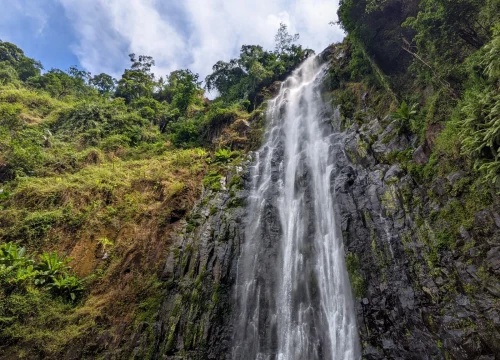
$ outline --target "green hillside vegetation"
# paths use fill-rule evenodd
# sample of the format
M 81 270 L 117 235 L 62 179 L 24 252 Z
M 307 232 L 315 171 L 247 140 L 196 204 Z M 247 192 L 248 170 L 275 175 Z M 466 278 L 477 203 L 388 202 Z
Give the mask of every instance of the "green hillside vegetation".
M 243 46 L 239 58 L 214 64 L 214 73 L 207 77 L 206 88 L 219 94 L 215 100 L 207 100 L 198 75 L 186 69 L 174 71 L 164 78 L 154 75 L 154 59 L 149 56 L 130 54 L 130 66 L 118 80 L 106 74 L 93 75 L 76 67 L 64 71 L 57 69 L 45 71 L 40 63 L 28 57 L 15 44 L 0 42 L 0 358 L 51 358 L 69 352 L 72 347 L 87 344 L 118 329 L 125 334 L 130 334 L 136 325 L 158 306 L 165 285 L 157 279 L 169 244 L 164 243 L 166 234 L 178 230 L 178 221 L 188 216 L 204 185 L 217 191 L 221 175 L 248 150 L 259 146 L 262 129 L 263 100 L 270 96 L 268 87 L 291 71 L 311 52 L 295 44 L 299 35 L 291 36 L 283 24 L 276 37 L 276 49 L 268 52 L 259 46 Z M 93 349 L 88 355 L 92 357 L 105 349 Z
M 341 0 L 339 11 L 340 23 L 349 34 L 343 46 L 349 49 L 349 70 L 344 74 L 331 74 L 335 86 L 340 85 L 338 100 L 342 109 L 353 109 L 353 88 L 363 89 L 373 94 L 372 100 L 382 109 L 378 115 L 382 116 L 389 111 L 393 111 L 393 117 L 400 125 L 402 133 L 417 137 L 417 145 L 421 144 L 432 159 L 431 165 L 437 170 L 425 172 L 434 176 L 443 176 L 458 170 L 464 171 L 475 180 L 491 183 L 493 193 L 499 190 L 500 163 L 498 157 L 500 142 L 499 92 L 500 80 L 499 61 L 500 41 L 500 0 L 383 0 Z M 384 89 L 394 97 L 390 100 L 376 99 L 377 89 Z M 423 170 L 416 164 L 408 163 L 416 175 L 425 176 Z M 355 118 L 361 114 L 350 114 L 346 117 Z

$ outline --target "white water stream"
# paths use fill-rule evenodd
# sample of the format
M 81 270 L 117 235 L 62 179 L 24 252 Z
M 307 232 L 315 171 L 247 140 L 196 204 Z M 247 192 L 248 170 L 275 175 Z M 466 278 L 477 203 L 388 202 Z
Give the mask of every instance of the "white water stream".
M 335 197 L 331 185 L 336 156 L 331 143 L 333 130 L 324 115 L 329 113 L 321 98 L 319 87 L 324 71 L 317 58 L 312 57 L 305 61 L 281 86 L 278 96 L 268 103 L 267 128 L 263 147 L 255 155 L 255 161 L 251 171 L 252 182 L 248 204 L 248 212 L 244 242 L 239 260 L 236 290 L 236 318 L 234 322 L 233 359 L 292 360 L 309 360 L 322 359 L 343 360 L 360 359 L 360 354 L 354 307 L 344 257 L 342 238 L 335 216 Z

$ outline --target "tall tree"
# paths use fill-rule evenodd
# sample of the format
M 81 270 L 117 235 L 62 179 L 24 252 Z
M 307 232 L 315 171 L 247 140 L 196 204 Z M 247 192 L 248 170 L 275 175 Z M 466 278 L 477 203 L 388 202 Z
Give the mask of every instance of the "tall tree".
M 135 99 L 142 97 L 152 97 L 155 84 L 155 75 L 151 72 L 151 68 L 156 64 L 151 56 L 140 55 L 138 58 L 134 53 L 128 55 L 132 64 L 130 69 L 126 69 L 122 77 L 118 82 L 116 96 L 124 98 L 129 103 Z
M 115 79 L 109 75 L 104 73 L 101 73 L 101 74 L 93 76 L 90 80 L 90 84 L 96 88 L 102 96 L 103 95 L 107 95 L 111 94 L 115 91 L 116 87 L 116 79 Z
M 40 62 L 34 60 L 25 56 L 24 52 L 14 44 L 8 42 L 4 42 L 0 40 L 0 63 L 4 62 L 8 64 L 13 67 L 16 71 L 20 80 L 25 81 L 31 77 L 38 76 L 43 68 Z

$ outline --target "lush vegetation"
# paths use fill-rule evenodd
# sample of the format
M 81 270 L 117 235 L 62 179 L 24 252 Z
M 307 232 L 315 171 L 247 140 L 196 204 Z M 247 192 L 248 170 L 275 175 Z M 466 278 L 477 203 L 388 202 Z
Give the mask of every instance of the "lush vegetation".
M 0 282 L 3 290 L 12 291 L 21 289 L 25 290 L 27 287 L 34 286 L 43 288 L 51 292 L 55 295 L 62 296 L 64 300 L 76 301 L 83 290 L 83 282 L 79 279 L 70 273 L 70 269 L 67 265 L 68 259 L 58 256 L 55 252 L 51 253 L 44 253 L 39 256 L 38 262 L 27 256 L 25 247 L 19 247 L 12 243 L 5 243 L 0 245 Z
M 389 0 L 385 1 L 365 0 L 341 0 L 339 11 L 341 25 L 349 32 L 348 43 L 373 66 L 367 68 L 365 64 L 350 62 L 356 69 L 376 75 L 379 87 L 384 87 L 394 94 L 391 106 L 393 115 L 402 133 L 418 136 L 420 143 L 434 151 L 435 166 L 442 170 L 440 175 L 453 170 L 463 170 L 472 176 L 491 181 L 497 186 L 500 164 L 498 156 L 500 133 L 498 107 L 499 92 L 500 4 L 499 0 L 463 0 L 459 1 L 443 0 Z M 363 79 L 347 77 L 345 81 L 359 81 L 366 84 L 371 79 L 369 75 Z
M 74 66 L 67 71 L 56 69 L 45 71 L 40 63 L 28 57 L 14 44 L 0 41 L 0 351 L 18 358 L 52 357 L 72 351 L 72 347 L 110 335 L 117 328 L 130 332 L 160 298 L 165 286 L 156 278 L 168 247 L 163 236 L 179 220 L 187 217 L 203 186 L 217 192 L 221 187 L 221 179 L 229 164 L 238 162 L 244 151 L 259 146 L 262 129 L 262 101 L 272 93 L 266 88 L 297 66 L 310 52 L 295 44 L 298 38 L 289 34 L 283 24 L 276 37 L 276 49 L 268 51 L 259 46 L 243 45 L 239 59 L 217 63 L 205 83 L 205 88 L 221 95 L 214 100 L 205 99 L 204 89 L 198 75 L 187 69 L 177 70 L 163 77 L 154 74 L 154 59 L 149 56 L 130 54 L 130 66 L 118 80 L 104 73 L 93 75 Z M 91 358 L 104 349 L 90 349 L 88 354 Z
M 282 80 L 302 61 L 314 52 L 309 49 L 305 49 L 295 43 L 299 38 L 298 34 L 293 35 L 288 34 L 286 25 L 282 23 L 275 38 L 276 46 L 274 51 L 266 51 L 260 46 L 242 46 L 239 58 L 233 59 L 228 62 L 220 61 L 213 66 L 213 73 L 206 78 L 206 86 L 208 90 L 217 90 L 222 100 L 229 102 L 241 99 L 247 100 L 246 107 L 255 106 L 265 97 L 265 93 L 259 93 L 263 88 L 268 86 L 277 80 Z
M 341 0 L 339 10 L 340 23 L 349 34 L 344 42 L 336 47 L 335 62 L 328 77 L 333 103 L 338 106 L 344 127 L 356 123 L 357 139 L 347 155 L 359 165 L 374 169 L 368 158 L 402 172 L 398 176 L 384 180 L 382 201 L 388 218 L 393 215 L 394 225 L 401 220 L 392 214 L 396 209 L 403 212 L 406 229 L 395 232 L 405 253 L 396 257 L 405 263 L 413 287 L 428 294 L 428 302 L 420 304 L 418 310 L 433 312 L 434 321 L 425 324 L 437 340 L 438 358 L 452 359 L 461 355 L 443 339 L 443 334 L 454 327 L 444 318 L 453 318 L 460 307 L 459 297 L 466 297 L 474 304 L 487 297 L 496 303 L 499 294 L 488 292 L 486 284 L 497 283 L 495 270 L 485 255 L 497 246 L 498 227 L 493 219 L 499 211 L 500 177 L 500 72 L 500 0 Z M 371 231 L 372 247 L 363 251 L 363 256 L 371 257 L 380 269 L 361 265 L 351 253 L 346 258 L 354 294 L 360 298 L 365 290 L 378 297 L 376 286 L 364 288 L 364 283 L 388 283 L 388 251 L 380 249 L 380 237 Z M 491 334 L 488 315 L 478 309 L 470 314 L 477 331 Z M 381 336 L 368 332 L 364 335 L 370 345 L 380 346 L 385 356 L 392 356 L 379 341 Z M 457 267 L 460 262 L 478 270 L 476 278 L 471 278 Z M 425 278 L 435 280 L 435 291 L 428 291 Z M 479 337 L 470 331 L 466 337 L 480 343 Z M 451 282 L 439 283 L 444 272 Z M 406 330 L 409 341 L 414 341 L 413 332 Z M 472 349 L 461 350 L 474 358 Z M 366 213 L 364 223 L 371 221 Z

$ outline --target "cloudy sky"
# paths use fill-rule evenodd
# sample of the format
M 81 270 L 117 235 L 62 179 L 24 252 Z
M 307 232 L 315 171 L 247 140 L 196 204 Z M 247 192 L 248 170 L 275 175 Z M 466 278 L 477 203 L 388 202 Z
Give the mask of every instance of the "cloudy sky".
M 156 61 L 155 74 L 164 75 L 175 69 L 188 68 L 204 77 L 209 74 L 213 64 L 219 60 L 228 60 L 236 56 L 242 44 L 258 44 L 267 49 L 274 49 L 274 36 L 281 22 L 287 24 L 291 33 L 299 33 L 301 44 L 318 52 L 331 43 L 342 40 L 343 32 L 337 27 L 328 24 L 336 19 L 338 0 L 0 0 L 0 40 L 16 43 L 27 55 L 41 61 L 47 70 L 53 67 L 65 70 L 75 64 L 95 74 L 105 72 L 118 77 L 129 64 L 128 56 L 131 52 L 153 56 Z

